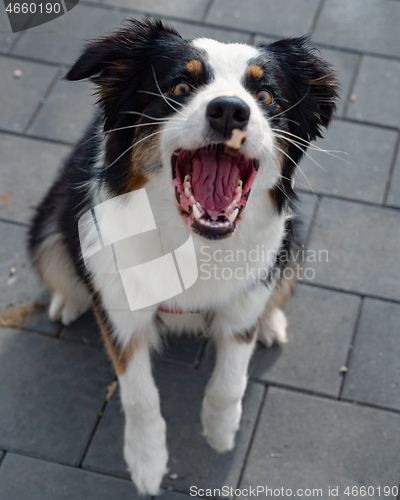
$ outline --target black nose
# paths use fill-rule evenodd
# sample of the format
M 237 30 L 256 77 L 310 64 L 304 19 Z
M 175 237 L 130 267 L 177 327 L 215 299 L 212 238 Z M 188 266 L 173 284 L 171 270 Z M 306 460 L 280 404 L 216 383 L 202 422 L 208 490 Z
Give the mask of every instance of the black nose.
M 219 132 L 224 136 L 229 136 L 234 128 L 243 129 L 248 123 L 250 115 L 250 108 L 242 99 L 235 97 L 222 96 L 217 98 L 216 98 L 209 103 L 207 109 L 207 117 L 211 127 L 215 130 Z

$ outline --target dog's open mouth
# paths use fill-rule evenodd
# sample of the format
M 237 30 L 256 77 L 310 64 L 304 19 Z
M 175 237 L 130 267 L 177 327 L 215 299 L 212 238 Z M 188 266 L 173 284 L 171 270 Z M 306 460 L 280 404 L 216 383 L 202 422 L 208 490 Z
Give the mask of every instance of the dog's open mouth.
M 173 183 L 178 204 L 187 214 L 189 223 L 193 231 L 208 239 L 220 239 L 225 238 L 233 234 L 236 227 L 237 219 L 243 211 L 247 203 L 252 185 L 258 169 L 259 164 L 257 160 L 247 158 L 241 154 L 233 156 L 224 152 L 224 145 L 217 145 L 190 151 L 184 150 L 176 150 L 172 158 Z

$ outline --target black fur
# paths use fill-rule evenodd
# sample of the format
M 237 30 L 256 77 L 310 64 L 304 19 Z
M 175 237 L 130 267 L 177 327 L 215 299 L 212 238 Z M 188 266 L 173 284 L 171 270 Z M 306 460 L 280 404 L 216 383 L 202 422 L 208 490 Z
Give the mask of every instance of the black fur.
M 67 74 L 65 78 L 72 81 L 88 78 L 98 86 L 99 103 L 102 110 L 104 121 L 104 131 L 109 133 L 106 161 L 109 166 L 103 173 L 104 179 L 116 196 L 124 193 L 129 169 L 131 145 L 146 135 L 157 131 L 158 125 L 143 126 L 136 129 L 132 127 L 138 123 L 151 123 L 174 114 L 174 109 L 162 97 L 161 93 L 167 93 L 167 99 L 178 101 L 178 105 L 183 103 L 184 98 L 175 96 L 170 90 L 172 83 L 176 80 L 183 79 L 197 88 L 209 81 L 212 75 L 200 51 L 195 49 L 174 30 L 164 25 L 159 21 L 149 21 L 127 20 L 124 28 L 112 35 L 88 44 L 81 56 Z M 192 59 L 202 60 L 204 70 L 199 76 L 193 76 L 186 71 L 185 64 Z M 117 128 L 118 132 L 109 132 Z
M 281 110 L 276 114 L 281 116 L 271 115 L 271 123 L 282 130 L 294 135 L 287 134 L 288 140 L 283 139 L 279 141 L 287 153 L 282 171 L 283 178 L 274 189 L 277 208 L 280 213 L 296 196 L 292 187 L 292 180 L 296 166 L 306 150 L 309 142 L 321 136 L 321 127 L 327 127 L 335 110 L 338 97 L 338 84 L 332 68 L 323 60 L 315 55 L 315 51 L 308 46 L 308 37 L 286 39 L 269 44 L 258 44 L 257 46 L 265 51 L 269 64 L 269 73 L 273 72 L 272 83 L 278 96 L 278 102 L 281 102 Z M 294 146 L 293 139 L 299 143 Z

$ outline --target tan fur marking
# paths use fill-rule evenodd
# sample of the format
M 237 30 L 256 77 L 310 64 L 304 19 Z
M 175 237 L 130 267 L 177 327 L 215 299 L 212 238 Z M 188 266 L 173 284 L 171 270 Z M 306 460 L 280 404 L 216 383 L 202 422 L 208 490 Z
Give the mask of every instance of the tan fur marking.
M 202 73 L 202 63 L 198 60 L 190 60 L 186 65 L 186 70 L 190 73 L 195 74 L 193 75 L 198 75 Z
M 263 78 L 264 74 L 264 70 L 258 65 L 253 65 L 249 67 L 247 71 L 249 77 L 251 77 L 255 79 L 259 79 Z
M 121 349 L 113 337 L 111 332 L 103 317 L 95 307 L 93 307 L 93 311 L 101 332 L 102 338 L 109 355 L 113 363 L 116 372 L 118 376 L 122 376 L 126 371 L 127 365 L 129 361 L 134 355 L 138 347 L 138 340 L 132 340 L 126 349 Z
M 248 344 L 252 343 L 257 336 L 258 330 L 258 324 L 255 325 L 255 326 L 251 328 L 247 331 L 240 333 L 235 333 L 234 337 L 236 341 L 237 342 L 241 344 Z

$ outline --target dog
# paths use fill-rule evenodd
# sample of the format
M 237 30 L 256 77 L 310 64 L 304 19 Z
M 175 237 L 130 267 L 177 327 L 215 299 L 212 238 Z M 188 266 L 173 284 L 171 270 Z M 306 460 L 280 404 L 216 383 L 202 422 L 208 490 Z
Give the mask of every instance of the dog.
M 201 413 L 204 436 L 217 453 L 232 449 L 241 418 L 241 401 L 246 388 L 248 366 L 257 338 L 266 345 L 286 343 L 286 319 L 280 306 L 289 294 L 293 282 L 281 272 L 294 265 L 287 254 L 294 239 L 293 213 L 295 168 L 311 141 L 321 136 L 321 129 L 329 125 L 339 92 L 333 69 L 309 47 L 307 37 L 291 38 L 268 44 L 225 44 L 205 38 L 184 41 L 176 31 L 158 21 L 130 20 L 118 32 L 89 43 L 65 77 L 71 81 L 90 79 L 97 87 L 99 108 L 90 127 L 75 148 L 36 213 L 29 232 L 29 249 L 32 262 L 52 294 L 49 317 L 68 325 L 92 306 L 118 377 L 126 422 L 124 454 L 131 476 L 141 494 L 157 494 L 167 468 L 166 425 L 160 413 L 159 395 L 151 373 L 151 354 L 159 345 L 164 331 L 201 331 L 216 343 L 216 365 L 205 392 Z M 253 267 L 262 274 L 239 273 L 237 264 L 226 258 L 230 279 L 219 279 L 213 271 L 221 269 L 222 255 L 247 255 L 261 246 L 264 250 Z M 208 264 L 206 280 L 192 263 L 193 255 Z M 145 249 L 139 260 L 129 260 L 134 252 L 128 242 L 137 236 L 136 248 Z M 142 265 L 139 275 L 133 272 L 138 261 Z M 182 272 L 179 279 L 173 274 L 178 265 Z

